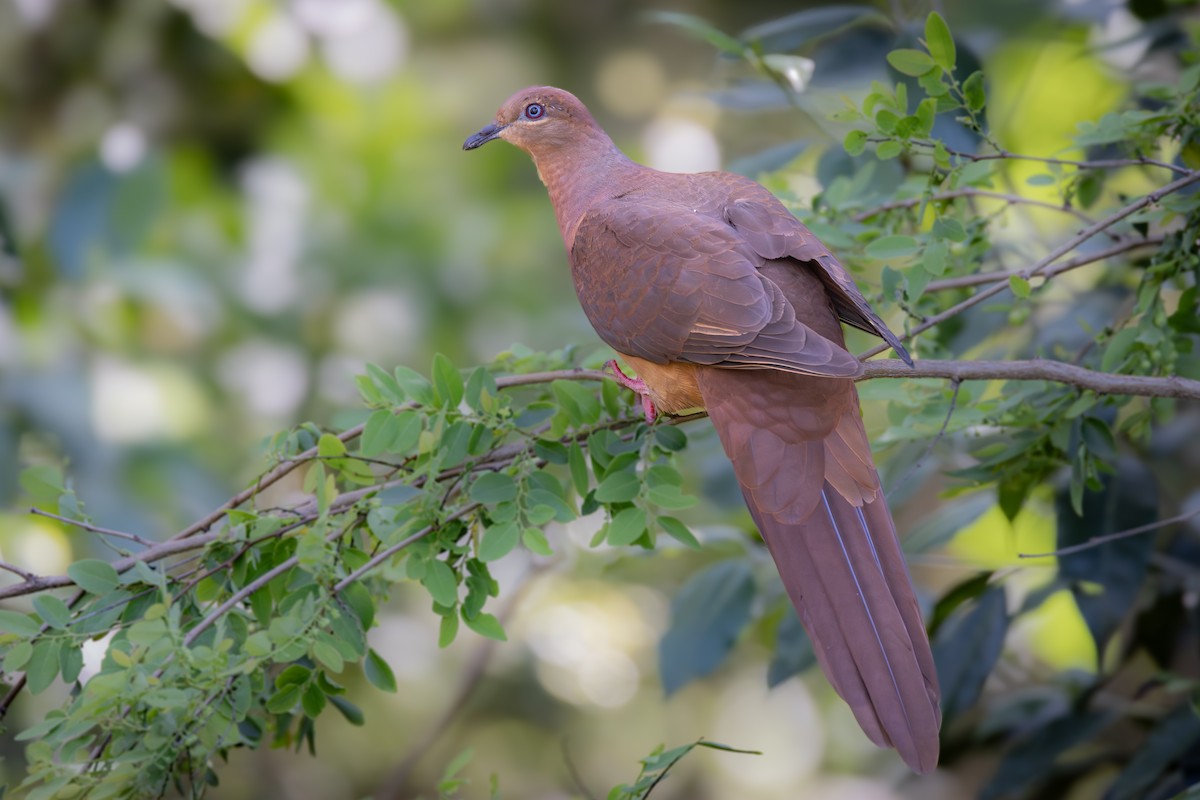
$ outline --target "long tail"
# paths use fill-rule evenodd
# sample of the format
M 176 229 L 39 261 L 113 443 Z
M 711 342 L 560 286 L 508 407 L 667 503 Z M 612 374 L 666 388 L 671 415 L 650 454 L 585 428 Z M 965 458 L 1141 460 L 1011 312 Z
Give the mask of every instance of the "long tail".
M 894 747 L 913 770 L 926 773 L 936 766 L 939 748 L 940 692 L 927 636 L 892 521 L 879 487 L 851 382 L 800 377 L 776 372 L 700 369 L 699 382 L 709 412 L 740 483 L 749 508 L 771 552 L 790 597 L 813 642 L 818 660 L 835 690 L 849 704 L 865 733 L 877 746 Z

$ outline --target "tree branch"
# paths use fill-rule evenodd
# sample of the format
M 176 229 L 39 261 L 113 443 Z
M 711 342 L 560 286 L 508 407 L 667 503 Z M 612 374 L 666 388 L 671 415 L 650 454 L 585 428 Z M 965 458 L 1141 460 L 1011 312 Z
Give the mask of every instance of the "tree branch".
M 1084 542 L 1052 551 L 1041 553 L 1019 553 L 1018 557 L 1024 559 L 1040 558 L 1066 555 L 1091 549 L 1112 541 L 1117 540 L 1155 531 L 1168 526 L 1186 521 L 1200 515 L 1200 507 L 1192 511 L 1152 523 L 1113 533 L 1092 538 Z
M 1165 240 L 1165 236 L 1160 235 L 1139 239 L 1124 239 L 1102 250 L 1080 255 L 1074 258 L 1047 268 L 1041 272 L 1041 277 L 1046 280 L 1068 271 L 1143 247 L 1160 246 Z M 1013 275 L 1020 276 L 1022 271 L 1001 271 L 978 273 L 931 281 L 926 288 L 926 293 L 996 283 L 1007 282 Z
M 1176 376 L 1155 377 L 1134 375 L 1119 375 L 1091 370 L 1062 362 L 1041 359 L 1010 361 L 964 361 L 918 360 L 912 369 L 897 359 L 864 362 L 864 373 L 859 380 L 878 378 L 940 378 L 954 381 L 977 380 L 1037 380 L 1050 381 L 1074 386 L 1101 394 L 1200 399 L 1200 381 Z
M 1084 242 L 1145 207 L 1157 202 L 1163 197 L 1200 181 L 1200 171 L 1195 171 L 1154 191 L 1147 194 L 1088 227 L 1050 252 L 1032 266 L 1015 274 L 1025 279 L 1044 273 L 1052 264 Z M 931 328 L 1000 293 L 1009 289 L 1009 283 L 998 283 L 927 319 L 899 338 L 907 340 Z M 890 347 L 883 343 L 859 355 L 863 359 L 882 353 Z

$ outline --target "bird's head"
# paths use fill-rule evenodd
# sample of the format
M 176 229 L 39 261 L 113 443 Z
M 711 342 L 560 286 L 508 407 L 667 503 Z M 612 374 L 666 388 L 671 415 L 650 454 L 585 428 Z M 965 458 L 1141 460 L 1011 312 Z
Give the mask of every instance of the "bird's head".
M 522 89 L 507 99 L 497 112 L 494 122 L 485 126 L 463 143 L 463 150 L 472 150 L 496 138 L 504 139 L 536 157 L 560 148 L 567 144 L 585 138 L 599 128 L 585 106 L 572 93 L 554 87 L 540 86 Z

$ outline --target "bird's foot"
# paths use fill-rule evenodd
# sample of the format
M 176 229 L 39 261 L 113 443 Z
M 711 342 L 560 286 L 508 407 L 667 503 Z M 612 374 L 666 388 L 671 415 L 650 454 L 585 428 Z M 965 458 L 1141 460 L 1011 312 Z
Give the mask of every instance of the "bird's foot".
M 605 366 L 610 371 L 617 382 L 624 387 L 632 391 L 639 396 L 643 412 L 648 423 L 653 423 L 658 414 L 650 395 L 648 386 L 643 379 L 631 377 L 625 373 L 615 359 L 607 362 Z

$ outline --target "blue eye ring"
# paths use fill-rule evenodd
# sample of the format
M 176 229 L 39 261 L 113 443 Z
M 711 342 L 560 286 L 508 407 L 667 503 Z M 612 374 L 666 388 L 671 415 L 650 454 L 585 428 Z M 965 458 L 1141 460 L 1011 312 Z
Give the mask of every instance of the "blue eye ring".
M 544 105 L 540 103 L 534 102 L 526 106 L 524 110 L 524 116 L 530 120 L 537 120 L 543 117 L 546 110 Z

